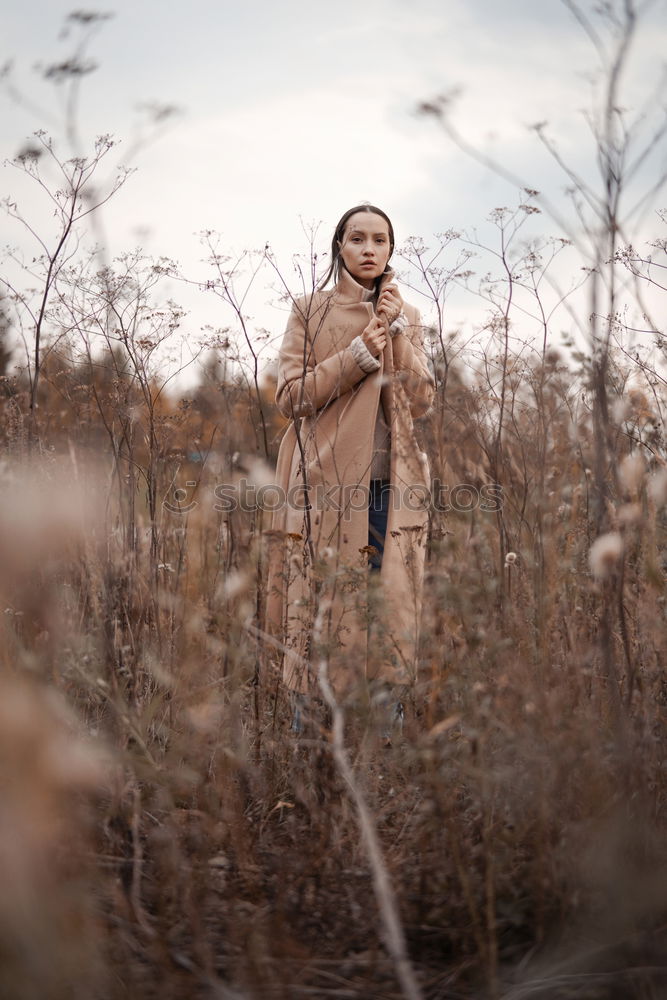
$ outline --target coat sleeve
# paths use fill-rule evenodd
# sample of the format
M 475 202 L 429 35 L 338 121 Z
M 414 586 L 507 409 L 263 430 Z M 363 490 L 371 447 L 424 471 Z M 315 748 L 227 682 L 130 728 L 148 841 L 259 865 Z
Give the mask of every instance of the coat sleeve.
M 409 317 L 410 321 L 403 331 L 397 334 L 392 341 L 394 371 L 403 388 L 409 403 L 412 417 L 417 418 L 425 415 L 432 405 L 435 391 L 434 379 L 428 367 L 426 354 L 423 344 L 423 329 L 419 312 L 413 308 Z
M 354 387 L 366 374 L 349 346 L 316 363 L 308 328 L 307 313 L 298 301 L 293 307 L 282 342 L 279 354 L 276 404 L 281 414 L 287 418 L 295 419 L 313 414 L 336 398 Z

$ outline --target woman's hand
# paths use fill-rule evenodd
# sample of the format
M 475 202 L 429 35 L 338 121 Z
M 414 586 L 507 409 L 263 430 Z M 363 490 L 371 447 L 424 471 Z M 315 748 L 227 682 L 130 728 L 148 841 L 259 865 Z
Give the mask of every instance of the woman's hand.
M 399 315 L 403 309 L 404 303 L 401 295 L 396 285 L 392 283 L 387 285 L 383 290 L 379 297 L 376 309 L 376 314 L 385 318 L 388 326 L 392 324 Z
M 361 335 L 361 339 L 368 350 L 374 357 L 378 357 L 384 349 L 387 339 L 387 328 L 384 322 L 375 315 L 366 327 Z

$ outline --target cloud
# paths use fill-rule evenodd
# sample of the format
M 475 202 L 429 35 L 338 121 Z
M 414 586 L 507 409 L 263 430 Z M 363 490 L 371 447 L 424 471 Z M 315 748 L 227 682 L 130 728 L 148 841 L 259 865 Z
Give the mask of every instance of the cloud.
M 241 250 L 271 244 L 284 262 L 309 246 L 303 229 L 322 220 L 318 244 L 325 250 L 334 224 L 345 209 L 361 200 L 372 200 L 390 212 L 399 236 L 431 234 L 451 227 L 483 230 L 485 217 L 496 205 L 516 203 L 516 191 L 454 147 L 435 123 L 413 114 L 418 102 L 458 87 L 462 93 L 452 106 L 453 121 L 471 145 L 492 155 L 531 185 L 560 200 L 567 179 L 526 126 L 546 119 L 566 160 L 586 177 L 595 182 L 594 147 L 582 111 L 592 103 L 589 76 L 597 66 L 595 52 L 562 3 L 519 0 L 504 6 L 488 0 L 414 0 L 410 7 L 401 0 L 339 0 L 335 8 L 294 0 L 278 5 L 258 1 L 242 7 L 193 0 L 194 12 L 164 7 L 153 0 L 137 5 L 117 0 L 117 16 L 105 32 L 100 72 L 85 82 L 82 130 L 93 133 L 115 128 L 120 138 L 128 137 L 133 101 L 159 95 L 189 109 L 189 115 L 141 155 L 138 171 L 105 212 L 104 223 L 115 253 L 139 241 L 151 252 L 178 258 L 190 275 L 204 272 L 196 232 L 206 227 L 222 231 L 224 248 Z M 667 31 L 659 16 L 665 2 L 656 3 L 640 33 L 623 86 L 624 102 L 635 106 L 644 99 L 667 44 Z M 198 322 L 220 322 L 219 313 L 200 297 L 192 302 Z M 11 155 L 22 132 L 3 143 Z M 27 10 L 22 38 L 31 38 Z
M 179 233 L 179 238 L 205 226 L 225 231 L 234 243 L 260 245 L 295 227 L 299 214 L 308 219 L 328 218 L 334 222 L 346 207 L 361 200 L 394 203 L 412 197 L 429 184 L 434 164 L 446 160 L 441 138 L 426 128 L 407 137 L 399 132 L 374 92 L 364 93 L 363 81 L 359 91 L 333 92 L 323 89 L 277 96 L 236 112 L 227 111 L 181 125 L 145 155 L 139 174 L 133 178 L 124 199 L 126 222 Z

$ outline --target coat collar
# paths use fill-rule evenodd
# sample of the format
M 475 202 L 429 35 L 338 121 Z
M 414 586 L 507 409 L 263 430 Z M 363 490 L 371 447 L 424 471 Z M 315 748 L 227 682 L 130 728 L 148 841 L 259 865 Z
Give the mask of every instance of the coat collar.
M 334 289 L 335 298 L 342 304 L 355 304 L 361 302 L 370 302 L 374 297 L 374 291 L 363 286 L 345 269 L 341 268 L 340 276 Z M 380 291 L 394 278 L 394 271 L 388 266 L 381 276 Z

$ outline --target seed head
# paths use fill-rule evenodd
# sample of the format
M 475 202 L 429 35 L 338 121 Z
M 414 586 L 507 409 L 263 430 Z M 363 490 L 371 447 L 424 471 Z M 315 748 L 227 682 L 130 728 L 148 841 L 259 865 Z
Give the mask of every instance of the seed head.
M 644 476 L 645 468 L 645 463 L 642 455 L 637 452 L 633 452 L 625 457 L 621 462 L 619 468 L 619 477 L 621 485 L 628 493 L 632 494 L 639 490 Z
M 648 484 L 648 491 L 651 498 L 655 503 L 657 507 L 661 507 L 667 503 L 667 469 L 661 468 L 654 473 L 649 479 Z
M 623 553 L 623 541 L 619 532 L 609 532 L 597 538 L 591 547 L 589 554 L 589 562 L 591 571 L 596 578 L 603 579 L 609 576 L 615 569 Z

